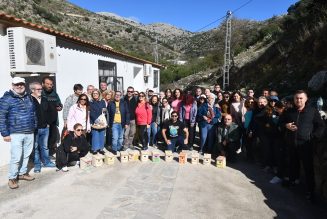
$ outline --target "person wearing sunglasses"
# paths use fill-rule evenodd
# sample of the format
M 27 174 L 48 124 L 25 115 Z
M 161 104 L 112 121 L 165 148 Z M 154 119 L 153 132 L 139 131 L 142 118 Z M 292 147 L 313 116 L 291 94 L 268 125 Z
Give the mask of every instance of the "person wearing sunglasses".
M 75 131 L 74 130 L 73 128 L 76 123 L 78 123 L 82 124 L 84 132 L 83 133 L 85 134 L 90 132 L 91 130 L 90 120 L 89 115 L 89 102 L 88 98 L 86 94 L 81 94 L 78 98 L 77 103 L 70 107 L 67 119 L 67 130 L 71 132 Z
M 125 131 L 128 127 L 130 123 L 130 114 L 128 106 L 125 100 L 121 98 L 122 93 L 120 92 L 122 91 L 116 91 L 115 94 L 114 101 L 110 102 L 110 103 L 107 108 L 109 116 L 109 126 L 111 127 L 112 131 L 112 150 L 113 154 L 117 155 L 117 152 L 121 150 L 122 149 L 123 139 L 124 129 Z
M 35 179 L 27 173 L 27 168 L 29 157 L 33 149 L 34 132 L 37 127 L 36 119 L 35 107 L 30 96 L 26 91 L 25 83 L 25 79 L 20 77 L 14 77 L 12 80 L 12 88 L 2 96 L 0 100 L 0 131 L 4 141 L 11 144 L 11 151 L 10 149 L 11 156 L 8 177 L 9 178 L 8 185 L 10 189 L 17 189 L 19 186 L 17 180 L 24 180 L 31 181 Z
M 131 86 L 130 85 L 127 89 L 127 93 L 124 98 L 124 99 L 127 104 L 129 110 L 130 116 L 130 121 L 129 126 L 125 129 L 124 136 L 123 147 L 124 145 L 124 150 L 129 149 L 127 148 L 134 149 L 133 144 L 134 137 L 136 132 L 135 112 L 135 111 L 137 104 L 137 97 L 134 96 L 134 88 Z
M 40 173 L 42 167 L 41 163 L 43 163 L 43 167 L 55 167 L 55 164 L 51 162 L 49 155 L 48 141 L 49 133 L 49 124 L 46 118 L 46 105 L 44 101 L 43 102 L 41 97 L 42 89 L 42 85 L 38 82 L 33 82 L 29 84 L 31 92 L 32 99 L 36 110 L 37 122 L 37 130 L 35 130 L 34 139 L 34 173 Z
M 188 143 L 189 134 L 188 130 L 183 122 L 178 119 L 178 114 L 176 111 L 172 111 L 171 115 L 171 119 L 167 121 L 163 124 L 162 133 L 163 138 L 167 146 L 167 150 L 170 150 L 174 152 L 176 151 L 176 147 L 177 143 L 180 147 L 179 150 L 188 149 L 186 146 Z
M 84 131 L 82 124 L 78 123 L 76 123 L 73 127 L 73 132 L 71 132 L 66 136 L 65 137 L 61 145 L 57 148 L 56 155 L 56 161 L 57 171 L 60 171 L 67 172 L 68 170 L 67 166 L 73 166 L 77 164 L 80 160 L 80 158 L 85 156 L 88 152 L 89 148 L 89 145 L 83 133 Z
M 152 108 L 150 104 L 146 101 L 146 96 L 144 92 L 140 92 L 137 106 L 135 110 L 135 113 L 137 128 L 139 132 L 139 139 L 142 145 L 142 149 L 145 150 L 149 149 L 148 148 L 148 131 L 147 131 L 150 127 L 150 126 L 152 119 Z

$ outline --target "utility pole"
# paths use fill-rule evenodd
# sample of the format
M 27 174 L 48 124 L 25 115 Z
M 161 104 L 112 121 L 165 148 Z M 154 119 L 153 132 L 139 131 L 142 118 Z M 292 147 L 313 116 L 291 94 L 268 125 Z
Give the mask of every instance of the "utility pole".
M 157 35 L 156 38 L 155 44 L 153 50 L 154 57 L 155 63 L 159 63 L 159 59 L 158 48 L 157 44 L 158 45 Z
M 227 11 L 226 18 L 226 29 L 225 48 L 224 59 L 223 78 L 223 90 L 225 90 L 228 86 L 229 88 L 229 78 L 230 62 L 230 58 L 231 36 L 231 23 L 232 13 L 231 11 Z

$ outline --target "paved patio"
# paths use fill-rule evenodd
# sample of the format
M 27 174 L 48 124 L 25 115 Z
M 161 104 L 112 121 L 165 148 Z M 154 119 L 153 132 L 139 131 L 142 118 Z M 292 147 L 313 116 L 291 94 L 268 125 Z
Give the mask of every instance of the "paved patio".
M 229 167 L 222 169 L 216 168 L 215 166 L 193 165 L 189 163 L 181 165 L 175 161 L 168 163 L 162 161 L 158 163 L 141 163 L 140 161 L 123 164 L 116 160 L 115 166 L 103 166 L 98 168 L 90 167 L 85 171 L 73 166 L 68 173 L 57 172 L 53 169 L 42 169 L 41 174 L 34 174 L 36 180 L 32 182 L 19 182 L 20 188 L 16 190 L 10 190 L 7 185 L 7 167 L 0 168 L 0 218 L 58 218 L 62 219 L 69 218 L 169 218 L 265 218 L 327 218 L 327 214 L 321 203 L 315 206 L 306 201 L 303 194 L 295 189 L 286 189 L 278 185 L 268 184 L 271 176 L 254 165 L 241 161 Z

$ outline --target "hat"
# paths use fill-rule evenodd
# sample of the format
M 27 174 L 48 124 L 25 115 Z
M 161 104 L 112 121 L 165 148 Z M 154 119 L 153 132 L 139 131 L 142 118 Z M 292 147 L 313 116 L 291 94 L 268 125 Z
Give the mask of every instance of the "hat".
M 20 77 L 14 77 L 12 80 L 12 84 L 16 84 L 23 83 L 25 84 L 25 79 Z
M 269 101 L 271 101 L 276 100 L 274 101 L 279 101 L 279 98 L 276 96 L 270 96 Z
M 202 94 L 201 96 L 200 94 L 200 98 L 202 98 L 206 99 L 206 95 Z

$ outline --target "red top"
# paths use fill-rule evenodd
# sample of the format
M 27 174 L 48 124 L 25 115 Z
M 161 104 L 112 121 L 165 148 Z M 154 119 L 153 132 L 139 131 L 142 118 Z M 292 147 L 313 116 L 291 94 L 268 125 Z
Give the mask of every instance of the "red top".
M 150 104 L 146 103 L 138 103 L 138 104 L 135 111 L 136 124 L 139 125 L 150 125 L 152 120 L 152 109 Z

